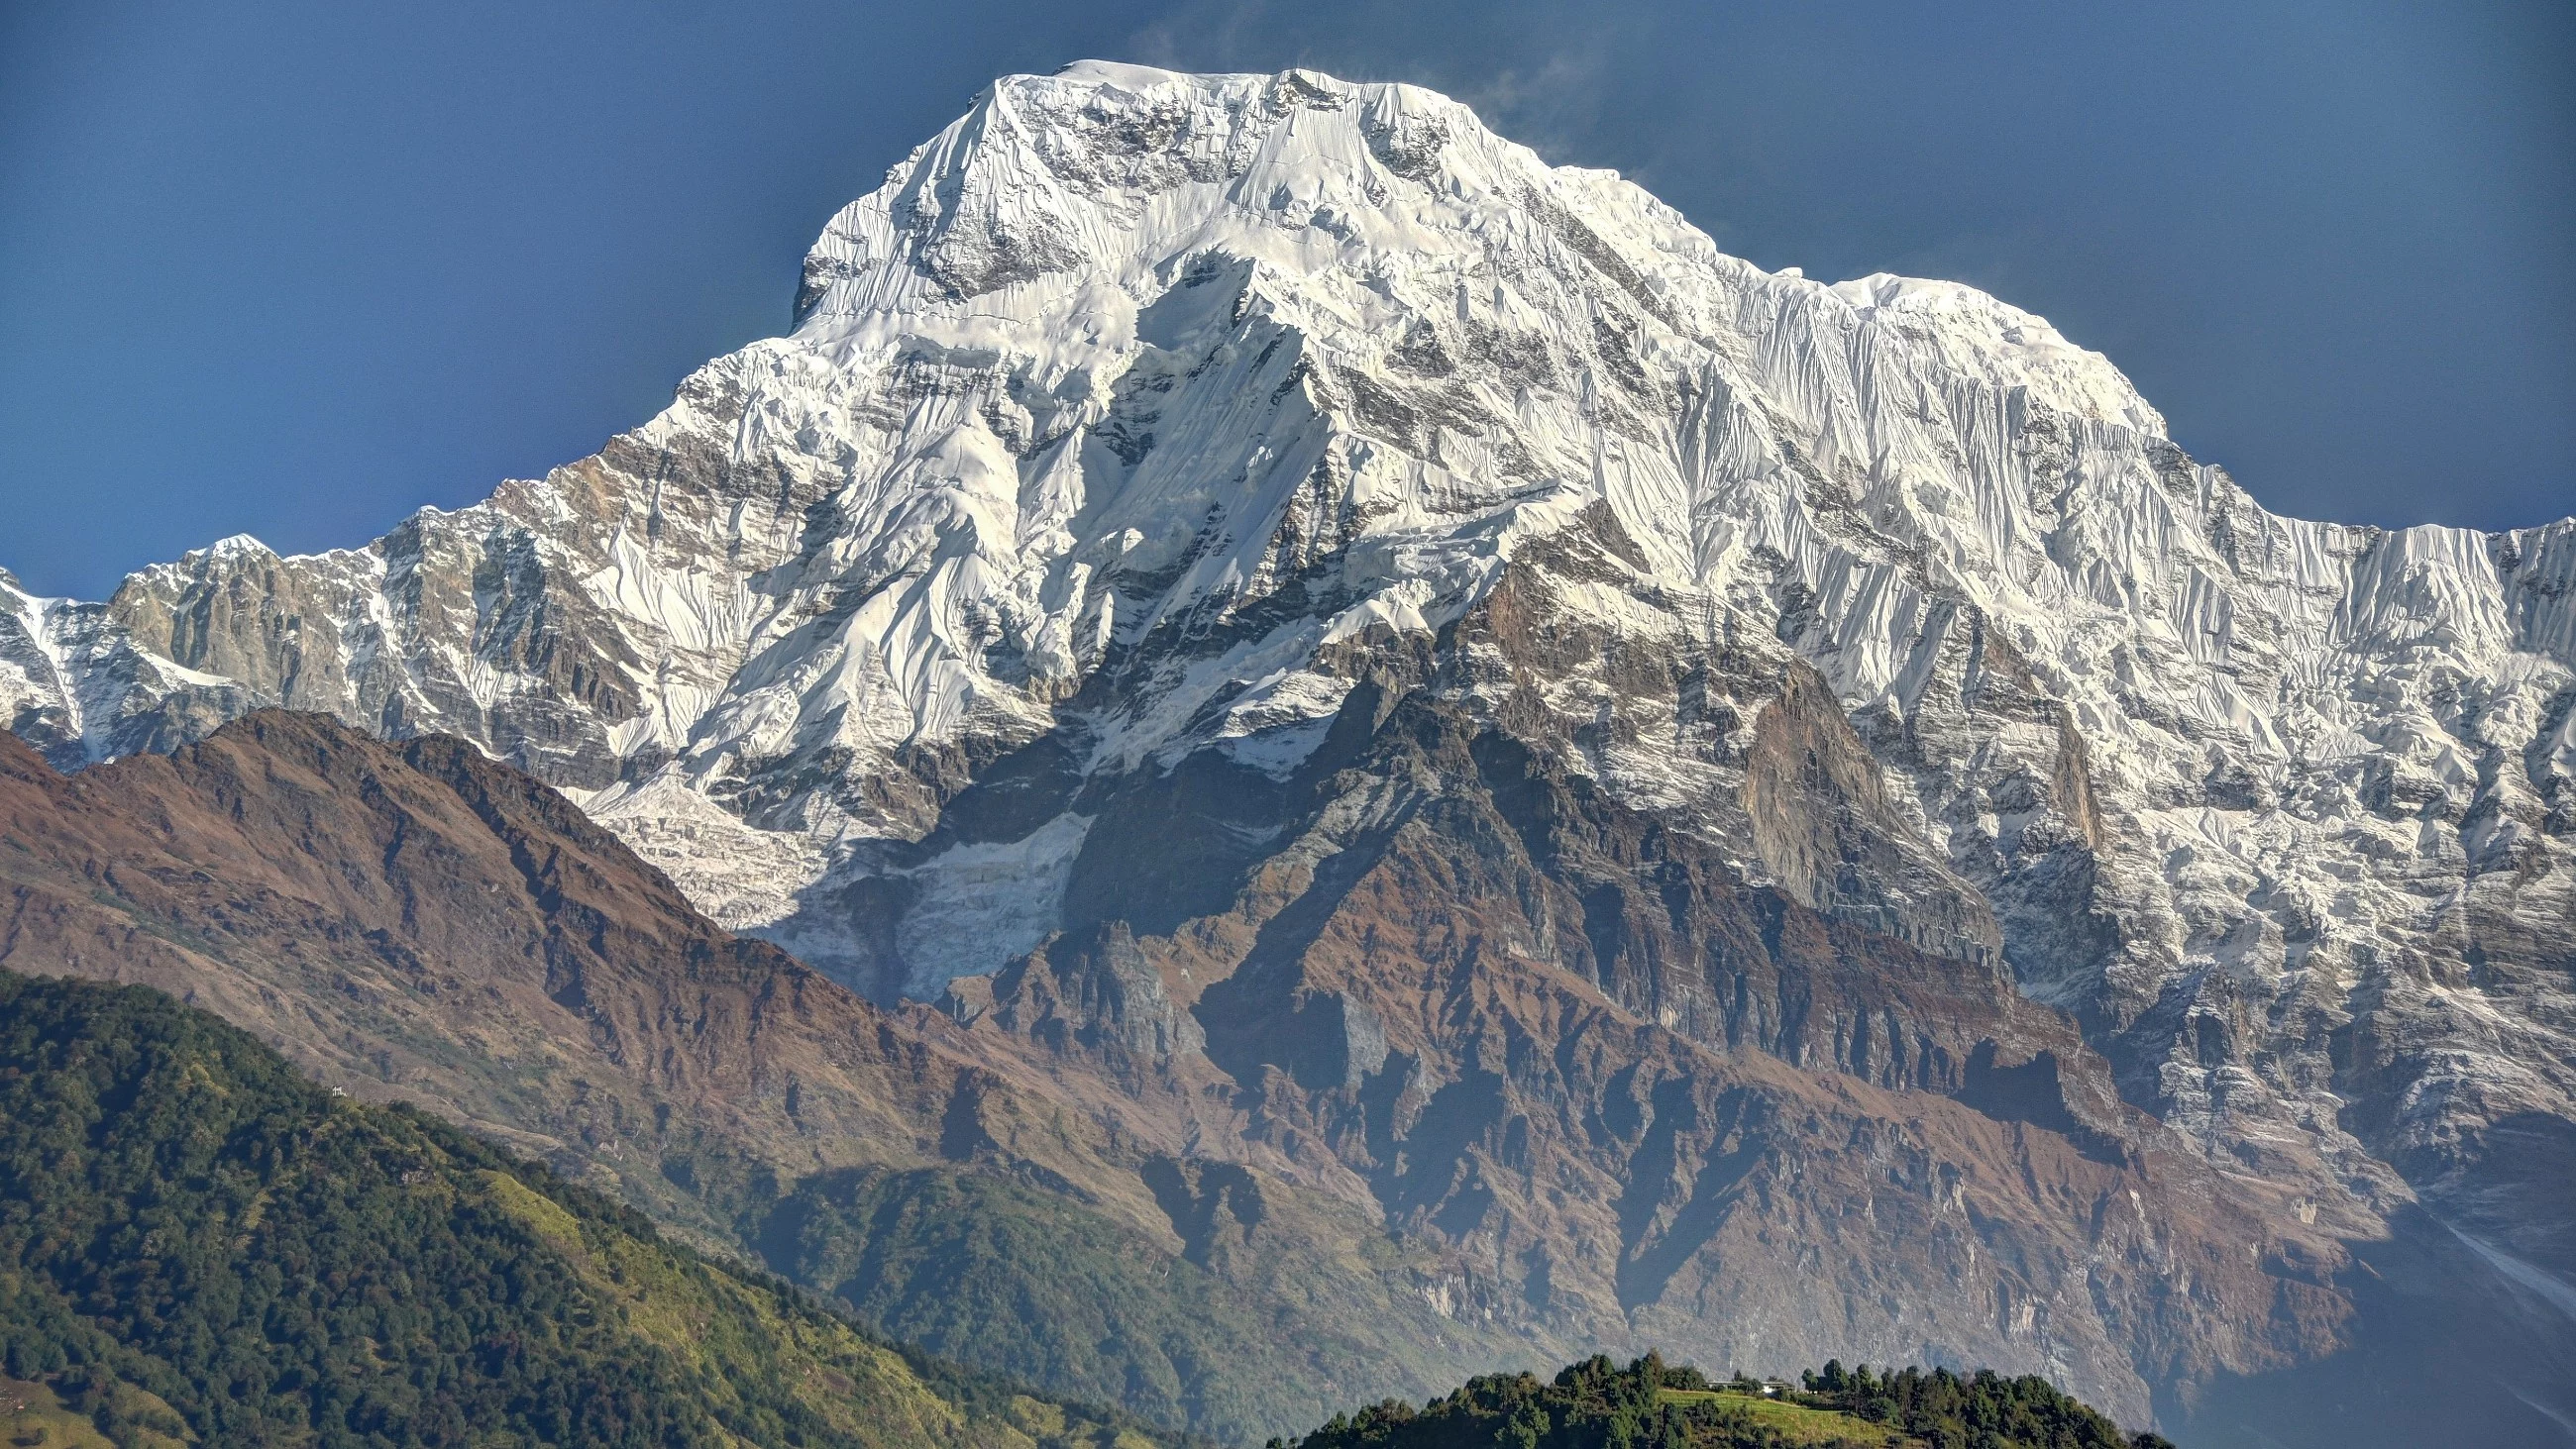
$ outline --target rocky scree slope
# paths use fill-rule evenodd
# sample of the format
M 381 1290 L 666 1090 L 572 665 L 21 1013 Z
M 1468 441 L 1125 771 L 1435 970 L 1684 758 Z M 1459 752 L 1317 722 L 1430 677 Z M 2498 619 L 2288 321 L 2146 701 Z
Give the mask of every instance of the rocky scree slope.
M 1089 63 L 1003 82 L 832 222 L 808 258 L 795 331 L 707 365 L 662 416 L 585 461 L 348 552 L 285 560 L 241 539 L 137 575 L 104 606 L 0 595 L 0 679 L 17 731 L 62 766 L 175 745 L 263 703 L 324 711 L 386 736 L 451 731 L 567 790 L 722 922 L 765 935 L 882 1000 L 941 997 L 974 1027 L 1224 1075 L 1256 1100 L 1286 1079 L 1436 1099 L 1475 1059 L 1378 1041 L 1441 964 L 1557 973 L 1674 1039 L 1914 1092 L 1952 1090 L 1981 1044 L 1898 1013 L 1763 1006 L 1732 935 L 1693 925 L 1694 891 L 1767 900 L 1978 984 L 2014 1020 L 2013 991 L 2070 1014 L 2125 1107 L 2146 1111 L 2280 1240 L 2367 1242 L 2436 1218 L 2541 1305 L 2571 1292 L 2571 961 L 2576 961 L 2576 523 L 2498 535 L 2281 520 L 2180 449 L 2118 371 L 2035 318 L 1959 285 L 1880 276 L 1829 286 L 1726 258 L 1671 210 L 1610 174 L 1547 166 L 1435 94 L 1311 75 L 1196 77 Z M 1515 824 L 1534 873 L 1508 925 L 1422 957 L 1404 995 L 1327 985 L 1317 947 L 1388 852 L 1455 862 L 1415 805 L 1492 792 L 1464 763 L 1515 749 L 1641 843 L 1617 890 Z M 1343 778 L 1316 755 L 1362 705 L 1370 721 L 1442 720 L 1413 778 Z M 1936 1311 L 1945 1333 L 1968 1314 L 2034 1364 L 2067 1352 L 2032 1303 L 1965 1299 Z M 1502 1318 L 1545 1321 L 1560 1269 L 1503 1256 L 1492 1268 Z M 1403 1219 L 1376 1148 L 1326 1135 L 1352 1201 Z M 1229 1009 L 1293 1009 L 1314 1063 L 1269 1063 Z M 1408 913 L 1433 921 L 1477 873 L 1416 879 Z M 1463 1209 L 1424 1230 L 1479 1251 L 1503 1220 Z M 2074 1047 L 2052 1054 L 2064 1099 L 2088 1093 Z

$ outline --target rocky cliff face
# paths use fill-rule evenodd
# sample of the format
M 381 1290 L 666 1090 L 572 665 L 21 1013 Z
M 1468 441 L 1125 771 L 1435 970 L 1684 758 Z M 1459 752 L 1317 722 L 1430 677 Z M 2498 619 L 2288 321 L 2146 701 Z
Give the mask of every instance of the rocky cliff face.
M 1003 82 L 832 222 L 808 259 L 794 332 L 707 365 L 662 416 L 586 460 L 349 552 L 285 560 L 241 539 L 137 575 L 104 606 L 0 596 L 0 693 L 19 733 L 62 767 L 177 745 L 259 704 L 322 711 L 389 738 L 450 731 L 562 788 L 726 925 L 763 935 L 882 1001 L 939 999 L 965 1036 L 1137 1094 L 1195 1078 L 1243 1114 L 1201 1123 L 1192 1161 L 1272 1146 L 1322 1190 L 1487 1267 L 1450 1301 L 1542 1333 L 1672 1332 L 1728 1314 L 1808 1356 L 1931 1352 L 2063 1368 L 2107 1402 L 2330 1347 L 2340 1310 L 2292 1290 L 2408 1222 L 2438 1223 L 2538 1305 L 2576 1301 L 2576 1240 L 2559 1193 L 2576 1153 L 2576 520 L 2508 535 L 2350 528 L 2277 518 L 2178 448 L 2118 370 L 2031 316 L 1962 286 L 1881 276 L 1828 286 L 1728 259 L 1669 209 L 1610 174 L 1548 167 L 1434 94 L 1310 75 L 1200 77 L 1092 64 Z M 1819 1229 L 1732 1241 L 1756 1201 L 1879 1213 L 1832 1175 L 1882 1151 L 1846 1133 L 1766 1178 L 1707 1088 L 1669 1089 L 1706 1141 L 1670 1148 L 1675 1200 L 1639 1184 L 1668 1054 L 1844 1092 L 1892 1092 L 2063 1145 L 2073 1164 L 2184 1194 L 2266 1287 L 2143 1253 L 2115 1288 L 2089 1281 L 2125 1187 L 2013 1193 L 2078 1225 L 2085 1244 L 1928 1298 L 1919 1335 L 1897 1290 L 1794 1330 L 1809 1298 L 1741 1276 Z M 1644 1034 L 1590 1077 L 1563 1060 L 1578 1001 Z M 2150 1281 L 2219 1298 L 2159 1327 L 2129 1313 Z M 1453 1176 L 1434 1183 L 1405 1143 L 1428 1120 Z

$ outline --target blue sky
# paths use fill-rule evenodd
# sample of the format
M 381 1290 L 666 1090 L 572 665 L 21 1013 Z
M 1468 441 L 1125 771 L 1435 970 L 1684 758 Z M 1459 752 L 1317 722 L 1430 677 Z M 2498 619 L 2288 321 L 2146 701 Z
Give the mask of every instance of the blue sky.
M 410 5 L 0 3 L 0 561 L 41 591 L 101 597 L 126 570 L 239 531 L 292 551 L 364 542 L 422 503 L 453 506 L 582 454 L 654 412 L 690 366 L 785 326 L 799 256 L 827 216 L 958 112 L 989 77 L 1094 56 L 1214 70 L 1296 65 L 1438 86 L 1557 162 L 1616 167 L 1659 193 L 1740 256 L 1830 279 L 1881 270 L 1965 279 L 2039 313 L 2124 366 L 2195 454 L 2224 464 L 2273 508 L 2352 521 L 2522 526 L 2576 511 L 2576 7 L 2562 3 L 1893 4 L 1159 3 L 838 5 L 690 0 Z

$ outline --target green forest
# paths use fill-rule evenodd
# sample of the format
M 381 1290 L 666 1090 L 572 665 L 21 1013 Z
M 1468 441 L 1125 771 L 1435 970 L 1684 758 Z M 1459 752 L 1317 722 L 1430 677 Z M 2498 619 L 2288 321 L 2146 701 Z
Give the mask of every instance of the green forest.
M 1986 1370 L 1964 1376 L 1942 1369 L 1872 1373 L 1866 1365 L 1847 1371 L 1837 1361 L 1793 1387 L 1744 1380 L 1712 1381 L 1696 1368 L 1669 1366 L 1652 1354 L 1623 1368 L 1600 1356 L 1564 1368 L 1549 1382 L 1527 1373 L 1481 1377 L 1420 1408 L 1394 1399 L 1336 1418 L 1294 1444 L 1274 1440 L 1269 1449 L 1785 1449 L 1898 1449 L 2173 1449 L 2156 1434 L 2124 1435 L 2109 1419 L 2037 1377 L 2004 1378 Z
M 361 1104 L 317 1088 L 252 1037 L 154 991 L 0 974 L 0 1418 L 13 1445 L 365 1446 L 988 1446 L 992 1449 L 1149 1449 L 1156 1436 L 1110 1414 L 1043 1402 L 992 1379 L 915 1356 L 866 1334 L 796 1290 L 735 1271 L 661 1238 L 642 1217 L 414 1111 Z

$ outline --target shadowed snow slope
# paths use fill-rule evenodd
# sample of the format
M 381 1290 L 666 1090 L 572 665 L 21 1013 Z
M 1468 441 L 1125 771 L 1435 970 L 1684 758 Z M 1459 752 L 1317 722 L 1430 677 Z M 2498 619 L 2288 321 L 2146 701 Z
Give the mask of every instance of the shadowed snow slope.
M 1702 870 L 2069 1013 L 2124 1100 L 2320 1240 L 2372 1241 L 2425 1214 L 2512 1263 L 2535 1303 L 2576 1285 L 2576 1231 L 2557 1184 L 2576 1162 L 2576 520 L 2503 535 L 2278 519 L 2178 447 L 2118 369 L 2034 317 L 1961 285 L 1880 275 L 1828 286 L 1726 257 L 1673 211 L 1611 173 L 1549 166 L 1437 94 L 1313 75 L 1201 76 L 1091 63 L 1003 82 L 832 220 L 806 260 L 795 330 L 700 368 L 665 413 L 591 457 L 350 551 L 286 559 L 239 537 L 135 575 L 104 605 L 29 598 L 0 580 L 0 708 L 60 767 L 177 745 L 264 704 L 323 711 L 383 735 L 453 732 L 565 789 L 728 926 L 765 935 L 870 995 L 975 1004 L 1028 978 L 1025 952 L 1115 928 L 1168 994 L 1145 1041 L 1222 1053 L 1223 984 L 1313 967 L 1335 851 L 1395 849 L 1403 790 L 1454 791 L 1441 772 L 1510 741 Z M 1629 1009 L 1704 1044 L 1746 1045 L 1722 951 L 1694 937 L 1647 965 L 1627 906 L 1583 895 L 1521 901 L 1514 953 L 1588 977 Z M 1422 777 L 1325 785 L 1334 738 L 1388 729 L 1403 700 L 1488 743 L 1403 757 Z M 1833 1068 L 1915 1089 L 1934 1044 L 1863 1016 L 1837 1023 Z M 1353 1093 L 1380 1071 L 1468 1071 L 1399 1063 L 1367 1008 L 1335 1006 L 1330 1030 Z M 2028 1300 L 1977 1307 L 2037 1365 L 2066 1362 Z M 1526 1258 L 1496 1271 L 1542 1317 L 1552 1270 Z M 2137 1360 L 2133 1380 L 2084 1387 L 2119 1405 L 2180 1370 Z M 1366 991 L 1309 984 L 1277 998 L 1302 1016 Z

